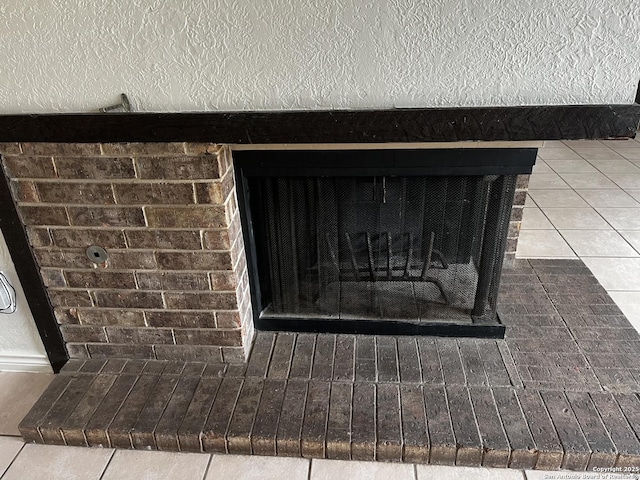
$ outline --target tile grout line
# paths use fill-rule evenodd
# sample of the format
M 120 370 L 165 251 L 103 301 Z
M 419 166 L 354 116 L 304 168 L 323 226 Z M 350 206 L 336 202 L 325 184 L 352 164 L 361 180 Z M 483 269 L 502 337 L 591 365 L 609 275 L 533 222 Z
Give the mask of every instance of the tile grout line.
M 106 473 L 115 455 L 116 451 L 114 448 L 113 451 L 108 460 L 105 466 L 105 467 L 97 480 L 103 480 L 104 476 Z
M 213 458 L 214 454 L 210 453 L 209 454 L 209 458 L 201 480 L 205 480 L 209 472 L 209 470 L 213 461 Z M 182 453 L 187 453 L 185 452 L 179 452 Z
M 5 475 L 9 470 L 18 457 L 22 452 L 26 445 L 26 444 L 23 439 L 23 443 L 19 450 L 16 453 L 11 461 L 7 466 L 1 476 L 0 474 L 0 479 L 4 478 Z

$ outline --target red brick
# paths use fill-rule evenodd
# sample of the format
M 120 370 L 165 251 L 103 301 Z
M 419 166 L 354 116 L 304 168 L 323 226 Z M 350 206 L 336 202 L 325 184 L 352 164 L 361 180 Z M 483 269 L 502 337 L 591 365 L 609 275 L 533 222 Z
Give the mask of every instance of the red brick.
M 514 206 L 512 209 L 511 214 L 510 221 L 521 221 L 523 217 L 523 207 Z
M 184 150 L 187 155 L 217 155 L 222 148 L 222 147 L 216 144 L 212 143 L 196 143 L 186 142 L 184 145 Z
M 148 328 L 133 328 L 111 327 L 106 327 L 107 334 L 110 343 L 123 344 L 174 344 L 172 333 L 170 329 Z
M 116 179 L 135 178 L 135 172 L 131 158 L 109 158 L 105 157 L 95 158 L 61 158 L 57 157 L 54 160 L 59 177 L 67 179 L 86 179 L 90 180 L 107 179 Z
M 232 267 L 230 254 L 226 253 L 195 251 L 197 252 L 157 252 L 156 257 L 160 268 L 168 270 L 230 270 Z
M 218 160 L 219 170 L 221 174 L 228 171 L 233 165 L 232 161 L 232 157 L 231 150 L 229 146 L 222 146 L 218 153 L 217 158 Z
M 110 268 L 119 269 L 156 269 L 156 261 L 153 252 L 148 251 L 123 250 L 119 251 L 110 250 L 108 253 L 109 257 L 107 263 Z
M 230 253 L 232 265 L 234 265 L 238 272 L 242 272 L 246 266 L 246 261 L 244 253 L 244 245 L 241 238 L 237 238 L 231 248 Z
M 60 373 L 74 373 L 79 372 L 86 362 L 82 360 L 76 359 L 71 360 L 67 361 L 60 371 Z
M 162 297 L 160 293 L 140 291 L 96 291 L 94 294 L 96 301 L 96 305 L 100 307 L 127 308 L 163 308 Z
M 507 237 L 513 238 L 518 237 L 520 230 L 521 226 L 521 222 L 519 221 L 512 221 L 509 223 L 509 227 Z
M 222 272 L 211 272 L 210 275 L 211 280 L 212 290 L 217 291 L 234 291 L 237 286 L 236 273 L 229 271 Z
M 52 240 L 49 231 L 49 229 L 45 228 L 26 227 L 26 231 L 28 239 L 31 245 L 35 247 L 48 246 L 52 245 Z
M 216 320 L 213 312 L 169 311 L 147 311 L 145 314 L 149 327 L 206 328 L 212 328 L 216 327 Z
M 63 287 L 67 286 L 66 282 L 61 270 L 55 269 L 41 269 L 41 275 L 44 285 L 48 287 Z
M 40 267 L 85 268 L 90 267 L 92 264 L 83 253 L 76 251 L 72 251 L 56 249 L 38 249 L 34 249 L 34 255 Z
M 215 204 L 222 205 L 226 198 L 223 192 L 222 183 L 218 181 L 210 181 L 212 182 L 200 183 L 196 183 L 194 184 L 197 202 L 199 204 Z
M 53 242 L 60 247 L 81 247 L 85 248 L 91 245 L 98 245 L 104 248 L 126 248 L 123 232 L 118 230 L 107 230 L 102 228 L 98 229 L 85 229 L 87 228 L 77 229 L 58 228 L 50 230 L 53 238 Z
M 31 142 L 22 143 L 22 150 L 25 155 L 48 155 L 83 156 L 100 155 L 100 148 L 99 144 L 93 143 L 61 143 Z
M 145 157 L 138 157 L 135 159 L 140 178 L 147 179 L 163 179 L 182 180 L 205 179 L 215 179 L 219 177 L 218 170 L 218 164 L 215 156 L 206 155 L 202 156 L 160 157 L 159 156 Z
M 206 291 L 210 290 L 206 273 L 197 273 L 149 272 L 138 272 L 136 275 L 138 283 L 138 288 L 142 289 L 157 290 L 188 290 L 186 291 L 202 290 Z
M 25 225 L 58 225 L 69 226 L 69 221 L 65 208 L 61 207 L 35 206 L 23 206 L 18 208 Z
M 99 205 L 114 204 L 114 199 L 113 192 L 110 184 L 88 183 L 76 183 L 38 182 L 36 185 L 41 202 L 62 204 L 66 203 L 81 204 L 95 204 Z
M 519 189 L 527 189 L 529 183 L 530 175 L 518 175 L 517 179 L 516 188 Z
M 54 315 L 58 324 L 63 324 L 67 325 L 72 324 L 78 324 L 79 322 L 77 308 L 55 308 L 54 311 Z
M 230 229 L 223 229 L 219 230 L 210 230 L 203 232 L 204 248 L 212 250 L 229 250 L 231 246 L 230 235 L 231 232 Z
M 21 148 L 19 143 L 4 142 L 0 142 L 0 155 L 18 155 L 22 153 Z
M 513 204 L 515 206 L 523 206 L 525 203 L 527 192 L 526 190 L 519 190 L 515 192 Z
M 244 347 L 230 347 L 222 347 L 222 351 L 223 361 L 229 363 L 239 363 L 246 362 L 247 358 L 247 353 Z
M 170 228 L 221 228 L 227 226 L 227 218 L 224 206 L 193 206 L 191 207 L 146 207 L 145 210 L 149 227 Z
M 218 328 L 235 328 L 240 327 L 241 323 L 240 315 L 238 311 L 220 312 L 220 311 L 215 313 L 216 319 L 216 324 Z
M 231 216 L 231 221 L 229 225 L 229 237 L 232 244 L 240 234 L 241 235 L 242 230 L 241 225 L 240 217 L 239 213 Z
M 235 308 L 237 305 L 235 293 L 218 293 L 214 292 L 210 293 L 174 292 L 165 292 L 164 296 L 167 304 L 167 308 L 176 309 L 196 309 L 200 310 L 213 309 L 222 309 L 226 310 Z
M 229 331 L 213 329 L 177 329 L 174 331 L 176 344 L 197 345 L 232 346 L 242 346 L 242 340 L 240 330 L 231 330 Z
M 177 345 L 157 345 L 155 347 L 156 355 L 159 360 L 169 360 L 192 361 L 216 363 L 223 361 L 221 347 L 211 346 Z
M 69 354 L 70 358 L 80 358 L 84 359 L 89 358 L 89 355 L 86 344 L 79 344 L 67 343 L 66 346 L 67 351 Z
M 84 291 L 68 290 L 55 290 L 49 289 L 48 293 L 51 304 L 55 307 L 83 307 L 92 306 L 93 304 L 88 292 Z
M 134 275 L 131 273 L 113 272 L 98 269 L 91 271 L 68 271 L 65 273 L 67 280 L 69 286 L 79 288 L 100 288 L 135 289 L 135 284 Z
M 31 181 L 11 181 L 10 186 L 14 199 L 19 202 L 40 202 L 40 198 L 35 183 Z
M 99 327 L 76 325 L 62 325 L 60 328 L 65 342 L 80 343 L 94 342 L 99 343 L 106 342 L 107 340 L 104 329 L 105 328 Z
M 195 183 L 195 187 L 197 202 L 201 204 L 224 204 L 233 190 L 235 183 L 233 171 L 229 170 L 222 178 L 220 181 L 199 182 Z
M 121 226 L 129 226 L 133 227 L 146 225 L 141 208 L 109 207 L 69 207 L 69 215 L 72 226 L 93 226 L 98 227 Z
M 123 155 L 179 155 L 184 154 L 184 144 L 181 142 L 166 143 L 154 142 L 124 142 L 120 143 L 102 143 L 102 152 L 106 155 L 114 155 L 118 156 Z
M 2 159 L 8 176 L 15 178 L 56 178 L 56 173 L 54 167 L 52 158 L 50 156 L 44 157 L 20 157 L 4 156 Z
M 108 344 L 89 344 L 87 347 L 89 353 L 92 358 L 120 358 L 135 359 L 139 358 L 144 359 L 153 359 L 155 357 L 152 345 L 130 345 Z
M 159 204 L 175 204 L 179 205 L 195 203 L 193 188 L 191 184 L 181 183 L 136 183 L 132 184 L 117 184 L 113 186 L 118 204 L 142 204 L 146 205 Z
M 155 230 L 128 230 L 126 233 L 128 244 L 130 248 L 169 249 L 192 250 L 197 250 L 201 249 L 200 231 L 177 231 Z
M 92 308 L 90 309 L 78 309 L 76 314 L 81 324 L 86 325 L 109 326 L 145 326 L 144 316 L 143 311 L 115 309 L 106 309 Z
M 225 203 L 226 208 L 229 213 L 230 218 L 231 217 L 238 212 L 237 202 L 236 199 L 235 195 L 230 195 L 227 199 Z

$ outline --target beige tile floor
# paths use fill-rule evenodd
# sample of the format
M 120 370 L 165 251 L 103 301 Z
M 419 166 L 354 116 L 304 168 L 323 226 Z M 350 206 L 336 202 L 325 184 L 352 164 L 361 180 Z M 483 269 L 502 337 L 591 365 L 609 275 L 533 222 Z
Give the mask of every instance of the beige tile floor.
M 517 255 L 522 258 L 581 258 L 623 311 L 636 329 L 640 330 L 640 140 L 630 140 L 547 142 L 539 151 L 524 214 Z
M 636 327 L 640 330 L 640 141 L 625 141 L 605 141 L 549 142 L 541 149 L 530 187 L 517 255 L 522 258 L 582 258 Z M 304 480 L 365 479 L 388 480 L 537 480 L 606 478 L 610 480 L 640 478 L 634 475 L 505 470 L 481 468 L 451 467 L 286 458 L 235 456 L 65 447 L 25 444 L 17 435 L 17 423 L 52 378 L 47 375 L 0 372 L 0 480 L 25 479 L 139 480 L 174 479 L 197 480 L 271 479 Z

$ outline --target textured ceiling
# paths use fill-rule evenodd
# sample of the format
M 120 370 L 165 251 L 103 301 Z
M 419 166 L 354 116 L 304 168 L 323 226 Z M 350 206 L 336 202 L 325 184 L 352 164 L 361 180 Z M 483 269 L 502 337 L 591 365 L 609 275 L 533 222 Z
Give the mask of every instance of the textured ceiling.
M 609 103 L 632 103 L 640 75 L 640 21 L 635 0 L 364 0 L 164 0 L 37 0 L 3 0 L 0 11 L 0 113 L 90 111 L 117 101 L 120 92 L 127 92 L 138 111 L 174 111 L 456 106 Z

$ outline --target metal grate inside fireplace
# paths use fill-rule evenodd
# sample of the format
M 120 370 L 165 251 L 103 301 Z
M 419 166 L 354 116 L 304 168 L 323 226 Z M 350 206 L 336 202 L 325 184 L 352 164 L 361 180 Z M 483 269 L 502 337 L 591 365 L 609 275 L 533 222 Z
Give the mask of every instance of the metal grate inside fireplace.
M 517 173 L 529 173 L 535 157 L 535 150 L 474 150 L 301 151 L 236 152 L 235 160 L 246 245 L 256 328 L 273 330 L 397 334 L 422 334 L 501 337 L 505 334 L 496 312 L 498 288 Z

